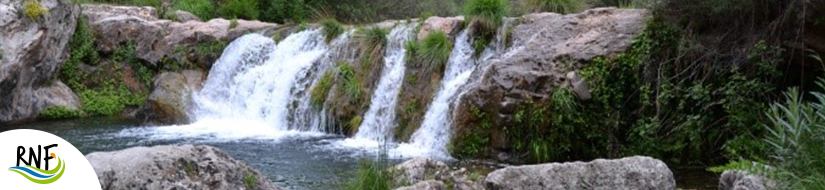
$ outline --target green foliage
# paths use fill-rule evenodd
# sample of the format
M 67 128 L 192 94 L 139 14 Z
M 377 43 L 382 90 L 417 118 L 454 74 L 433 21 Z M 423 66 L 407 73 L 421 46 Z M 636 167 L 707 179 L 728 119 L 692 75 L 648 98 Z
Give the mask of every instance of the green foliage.
M 175 0 L 172 9 L 185 11 L 197 16 L 203 20 L 208 20 L 214 18 L 216 13 L 216 9 L 217 5 L 211 0 Z
M 75 90 L 80 89 L 85 77 L 79 70 L 80 64 L 85 63 L 92 65 L 99 63 L 99 55 L 95 48 L 95 38 L 89 26 L 88 19 L 84 16 L 80 16 L 74 33 L 68 45 L 70 51 L 70 56 L 64 64 L 61 70 L 60 77 L 62 81 L 66 82 L 69 87 Z
M 119 114 L 128 106 L 137 106 L 142 104 L 146 97 L 146 95 L 135 94 L 131 92 L 122 84 L 118 85 L 113 81 L 106 81 L 103 87 L 96 89 L 88 89 L 80 91 L 78 94 L 83 104 L 83 111 L 88 114 L 94 116 L 105 116 Z
M 230 23 L 229 28 L 230 30 L 233 29 L 239 25 L 238 21 L 237 19 L 233 19 L 229 21 L 231 22 Z
M 809 93 L 814 99 L 810 102 L 803 102 L 802 97 L 796 88 L 792 88 L 785 94 L 786 102 L 782 104 L 776 103 L 772 105 L 768 113 L 770 122 L 765 125 L 768 131 L 765 141 L 773 152 L 771 157 L 775 159 L 775 166 L 779 171 L 779 175 L 775 177 L 785 189 L 825 189 L 825 160 L 822 159 L 825 154 L 825 116 L 825 94 L 814 92 Z M 818 84 L 821 90 L 825 90 L 825 80 L 820 79 Z
M 393 174 L 389 167 L 391 167 L 386 154 L 386 145 L 382 145 L 380 152 L 379 158 L 375 160 L 362 159 L 359 165 L 359 167 L 354 178 L 347 182 L 344 189 L 349 190 L 389 190 L 398 185 L 394 184 Z
M 415 66 L 427 68 L 427 70 L 435 72 L 442 72 L 449 58 L 452 49 L 452 45 L 446 33 L 439 31 L 433 31 L 426 36 L 420 42 L 416 41 L 409 41 L 406 45 L 408 56 L 408 63 L 411 63 Z
M 48 13 L 48 9 L 45 8 L 40 5 L 39 1 L 35 0 L 27 0 L 24 5 L 24 14 L 31 20 L 37 21 L 43 15 Z
M 362 85 L 361 80 L 359 76 L 355 74 L 355 70 L 351 67 L 349 63 L 341 63 L 338 67 L 338 79 L 343 82 L 342 85 L 345 93 L 352 99 L 349 100 L 356 101 L 350 103 L 355 103 L 360 100 L 362 92 Z
M 52 106 L 54 107 L 49 107 L 40 111 L 39 114 L 39 118 L 50 120 L 70 119 L 75 118 L 81 117 L 83 114 L 80 110 L 74 109 L 69 108 L 64 106 Z
M 333 76 L 334 74 L 332 70 L 327 70 L 322 77 L 316 84 L 313 88 L 311 92 L 311 102 L 314 106 L 319 108 L 323 106 L 332 87 L 333 83 Z
M 309 6 L 307 5 L 305 0 L 272 0 L 270 1 L 264 1 L 261 7 L 262 13 L 267 13 L 261 15 L 264 20 L 277 22 L 280 23 L 285 23 L 289 21 L 296 23 L 306 22 L 309 18 L 310 13 Z
M 525 4 L 528 9 L 528 11 L 533 12 L 553 12 L 562 14 L 566 14 L 578 12 L 585 6 L 583 0 L 527 0 Z
M 507 14 L 508 6 L 508 2 L 505 0 L 469 0 L 465 5 L 465 14 L 470 23 L 474 23 L 477 30 L 486 36 L 494 34 L 496 30 L 502 23 L 504 18 Z
M 305 21 L 303 21 L 298 25 L 297 30 L 297 31 L 301 31 L 305 30 L 309 28 L 309 23 Z
M 215 55 L 221 55 L 223 51 L 226 47 L 228 43 L 224 41 L 212 41 L 214 42 L 202 43 L 198 43 L 194 48 L 194 52 L 200 56 Z
M 479 56 L 485 50 L 489 40 L 487 37 L 481 36 L 476 36 L 478 37 L 474 38 L 473 43 L 474 56 Z
M 251 173 L 247 173 L 243 179 L 244 184 L 246 188 L 250 189 L 254 189 L 255 188 L 256 180 L 257 180 L 253 174 Z
M 472 107 L 470 108 L 472 119 L 478 124 L 477 129 L 466 131 L 466 134 L 462 134 L 460 138 L 452 138 L 452 139 L 449 145 L 449 150 L 451 154 L 457 156 L 457 158 L 468 158 L 480 156 L 480 155 L 490 144 L 489 131 L 492 127 L 493 123 L 492 116 L 477 107 Z
M 258 5 L 255 0 L 226 0 L 217 10 L 217 15 L 224 18 L 254 20 L 258 19 L 259 14 Z
M 354 116 L 356 117 L 352 117 L 347 124 L 349 126 L 350 130 L 350 134 L 356 134 L 363 120 L 363 117 L 361 116 Z
M 324 32 L 326 42 L 328 43 L 335 39 L 336 38 L 345 31 L 344 27 L 341 23 L 334 19 L 325 19 L 321 21 L 321 24 L 323 28 L 323 34 Z

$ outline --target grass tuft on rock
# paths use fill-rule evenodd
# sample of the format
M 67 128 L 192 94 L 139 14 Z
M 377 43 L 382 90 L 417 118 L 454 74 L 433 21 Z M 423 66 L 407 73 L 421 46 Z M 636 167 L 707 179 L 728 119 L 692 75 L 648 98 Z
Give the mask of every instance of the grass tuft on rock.
M 581 9 L 585 7 L 584 2 L 580 0 L 526 0 L 525 4 L 529 12 L 553 12 L 563 14 L 568 14 L 577 12 L 581 11 Z
M 366 29 L 362 28 L 363 29 L 358 30 L 356 37 L 360 40 L 359 45 L 362 51 L 362 56 L 368 56 L 372 58 L 376 58 L 381 56 L 388 40 L 387 40 L 386 36 L 388 35 L 389 31 L 385 29 L 378 27 L 371 27 Z
M 47 9 L 41 6 L 39 2 L 35 0 L 27 0 L 24 5 L 24 12 L 25 16 L 32 20 L 36 21 L 40 19 L 43 15 L 48 13 Z
M 334 19 L 330 18 L 331 19 L 325 19 L 320 22 L 323 28 L 322 30 L 325 36 L 325 40 L 328 44 L 329 43 L 343 33 L 345 29 L 343 25 L 341 23 Z
M 503 22 L 504 17 L 507 16 L 508 6 L 508 1 L 504 0 L 471 0 L 465 3 L 465 14 L 470 22 L 472 27 L 474 25 L 476 30 L 484 35 L 490 34 L 494 34 L 496 30 Z
M 412 63 L 413 65 L 426 67 L 429 71 L 439 72 L 443 71 L 452 50 L 452 45 L 447 34 L 442 31 L 435 31 L 428 34 L 425 38 L 420 41 L 410 41 L 406 46 L 408 53 L 408 61 Z
M 172 8 L 172 9 L 185 11 L 191 13 L 196 16 L 203 20 L 208 20 L 214 18 L 216 13 L 216 5 L 210 0 L 176 0 Z
M 318 108 L 322 107 L 327 98 L 328 95 L 332 87 L 333 83 L 333 76 L 334 74 L 332 70 L 327 70 L 322 77 L 313 88 L 311 92 L 311 101 L 312 105 Z

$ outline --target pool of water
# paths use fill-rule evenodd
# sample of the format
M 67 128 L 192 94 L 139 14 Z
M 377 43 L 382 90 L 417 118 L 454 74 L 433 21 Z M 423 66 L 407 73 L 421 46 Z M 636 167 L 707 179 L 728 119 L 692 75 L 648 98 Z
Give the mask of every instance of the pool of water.
M 348 148 L 339 144 L 346 141 L 344 136 L 319 133 L 293 132 L 274 132 L 259 128 L 244 128 L 250 125 L 214 123 L 215 126 L 202 127 L 204 125 L 153 127 L 141 126 L 137 121 L 109 118 L 92 118 L 85 119 L 58 121 L 45 121 L 7 127 L 0 127 L 0 131 L 16 129 L 36 129 L 52 133 L 70 142 L 84 154 L 93 152 L 121 150 L 132 147 L 177 144 L 211 145 L 217 147 L 261 172 L 278 186 L 296 190 L 328 190 L 339 189 L 345 181 L 354 175 L 362 159 L 375 157 L 378 150 L 369 148 Z M 701 168 L 682 168 L 676 167 L 673 171 L 679 189 L 716 189 L 718 175 L 705 171 Z M 390 158 L 391 163 L 400 163 L 404 158 Z M 458 164 L 455 162 L 447 162 L 451 164 Z
M 177 144 L 199 144 L 215 146 L 226 152 L 236 159 L 244 161 L 249 165 L 259 171 L 279 186 L 297 190 L 339 189 L 343 182 L 355 173 L 362 158 L 373 157 L 372 151 L 365 151 L 354 149 L 333 148 L 331 144 L 342 140 L 344 136 L 321 134 L 296 134 L 279 138 L 238 138 L 234 139 L 218 138 L 211 138 L 207 135 L 191 136 L 176 138 L 158 134 L 158 127 L 148 127 L 140 126 L 137 122 L 128 120 L 104 118 L 39 122 L 2 128 L 2 130 L 21 129 L 36 129 L 52 133 L 70 142 L 84 154 L 100 151 L 113 151 L 138 146 L 147 146 Z M 390 159 L 394 163 L 400 162 L 400 159 Z

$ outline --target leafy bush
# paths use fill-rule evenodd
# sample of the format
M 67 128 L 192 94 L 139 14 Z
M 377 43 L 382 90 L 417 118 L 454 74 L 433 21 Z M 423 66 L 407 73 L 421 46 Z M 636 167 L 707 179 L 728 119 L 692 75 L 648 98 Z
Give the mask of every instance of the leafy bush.
M 380 62 L 382 57 L 384 53 L 385 47 L 388 41 L 386 36 L 388 35 L 389 31 L 385 29 L 378 27 L 371 27 L 367 29 L 362 28 L 358 30 L 355 37 L 359 40 L 359 44 L 361 52 L 361 59 L 362 63 L 361 68 L 369 68 L 376 63 Z
M 34 20 L 39 20 L 39 18 L 43 15 L 48 13 L 48 10 L 40 5 L 40 3 L 36 0 L 27 0 L 24 5 L 24 13 L 29 19 Z
M 259 14 L 258 5 L 254 0 L 227 0 L 225 3 L 221 4 L 217 11 L 218 15 L 223 18 L 236 19 L 241 19 L 254 20 L 258 19 Z
M 502 23 L 505 16 L 507 16 L 508 6 L 508 2 L 505 0 L 469 0 L 465 5 L 465 15 L 467 16 L 467 20 L 470 21 L 471 25 L 475 25 L 475 29 L 483 35 L 493 35 L 497 29 Z
M 216 9 L 217 5 L 211 0 L 176 0 L 172 8 L 178 10 L 186 11 L 193 14 L 197 16 L 203 20 L 208 20 L 214 18 L 216 13 Z
M 39 114 L 39 118 L 50 120 L 69 119 L 81 117 L 83 115 L 81 111 L 79 110 L 73 109 L 63 106 L 52 106 L 54 107 L 49 107 L 40 111 Z
M 321 21 L 321 24 L 323 28 L 323 34 L 324 32 L 326 42 L 328 43 L 335 39 L 337 37 L 345 31 L 344 27 L 341 23 L 334 19 L 325 19 Z
M 333 83 L 333 76 L 334 74 L 332 70 L 327 70 L 324 74 L 320 80 L 316 84 L 313 88 L 311 92 L 311 103 L 316 107 L 322 107 L 327 98 L 328 95 L 332 87 Z
M 430 33 L 423 39 L 419 42 L 415 41 L 409 41 L 406 47 L 408 52 L 409 62 L 411 62 L 417 66 L 423 66 L 434 72 L 442 72 L 448 60 L 452 49 L 452 45 L 445 32 L 439 31 L 434 31 Z
M 269 1 L 261 1 L 263 2 L 261 6 L 262 13 L 267 13 L 260 16 L 263 20 L 276 22 L 279 23 L 284 23 L 290 21 L 294 23 L 300 23 L 305 21 L 309 19 L 310 12 L 309 7 L 304 0 L 273 0 Z
M 557 13 L 564 14 L 574 13 L 580 11 L 584 7 L 583 0 L 527 0 L 526 7 L 528 7 L 528 11 L 533 12 L 553 12 Z

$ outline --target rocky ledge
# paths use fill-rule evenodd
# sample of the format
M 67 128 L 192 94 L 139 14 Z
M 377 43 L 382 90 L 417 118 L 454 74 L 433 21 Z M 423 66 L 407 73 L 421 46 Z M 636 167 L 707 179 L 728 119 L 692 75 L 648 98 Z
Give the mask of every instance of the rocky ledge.
M 521 189 L 544 190 L 597 189 L 636 189 L 659 190 L 671 190 L 676 189 L 676 183 L 672 173 L 664 162 L 648 157 L 636 156 L 612 160 L 599 159 L 589 162 L 552 163 L 535 165 L 513 166 L 496 170 L 490 173 L 485 177 L 481 174 L 469 172 L 464 168 L 451 170 L 446 164 L 432 159 L 416 158 L 393 167 L 396 184 L 413 184 L 409 186 L 396 189 L 411 190 L 432 190 L 455 189 L 477 190 L 481 189 L 498 190 L 512 190 Z
M 86 157 L 96 172 L 101 185 L 102 189 L 225 189 L 229 190 L 246 189 L 259 189 L 273 190 L 281 189 L 271 184 L 269 180 L 264 177 L 258 172 L 245 164 L 230 157 L 225 153 L 215 147 L 207 146 L 181 145 L 174 146 L 136 147 L 118 151 L 89 153 Z

